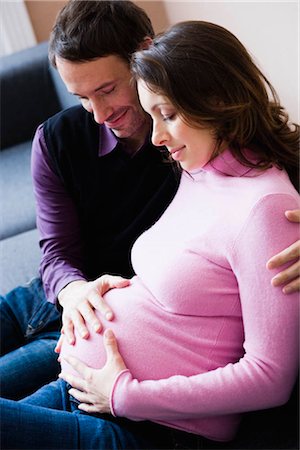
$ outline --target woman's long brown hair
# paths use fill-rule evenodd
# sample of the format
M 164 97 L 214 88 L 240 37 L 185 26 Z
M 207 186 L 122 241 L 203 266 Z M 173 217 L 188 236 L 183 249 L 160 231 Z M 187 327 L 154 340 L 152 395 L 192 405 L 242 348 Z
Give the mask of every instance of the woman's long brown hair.
M 149 49 L 135 53 L 132 59 L 132 71 L 135 79 L 142 79 L 150 89 L 167 97 L 176 108 L 185 121 L 195 127 L 209 127 L 215 130 L 218 145 L 225 141 L 237 159 L 246 166 L 265 169 L 273 165 L 286 169 L 295 187 L 299 190 L 299 124 L 290 124 L 287 113 L 281 105 L 275 90 L 254 62 L 245 48 L 235 36 L 223 27 L 205 21 L 188 21 L 176 24 L 163 34 L 157 37 Z M 246 147 L 256 154 L 257 162 L 249 161 L 243 151 Z

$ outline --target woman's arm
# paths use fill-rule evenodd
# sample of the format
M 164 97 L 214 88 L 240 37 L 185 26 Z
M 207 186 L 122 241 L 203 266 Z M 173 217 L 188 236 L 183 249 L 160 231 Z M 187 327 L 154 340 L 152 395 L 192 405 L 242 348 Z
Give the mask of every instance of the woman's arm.
M 255 208 L 237 240 L 230 256 L 230 262 L 239 284 L 245 336 L 244 347 L 246 355 L 237 362 L 209 372 L 191 377 L 175 376 L 165 380 L 140 382 L 132 378 L 129 372 L 122 372 L 115 383 L 112 395 L 112 405 L 114 414 L 136 420 L 142 419 L 161 420 L 180 419 L 228 414 L 272 407 L 285 403 L 288 399 L 294 383 L 298 367 L 299 325 L 299 305 L 296 293 L 292 294 L 294 299 L 287 299 L 280 288 L 274 288 L 269 281 L 274 274 L 266 269 L 265 262 L 270 257 L 296 240 L 298 232 L 297 228 L 284 217 L 284 210 L 296 208 L 296 200 L 286 195 L 274 195 L 265 197 Z
M 289 294 L 300 290 L 300 239 L 287 248 L 280 252 L 269 260 L 267 264 L 267 268 L 271 270 L 274 269 L 279 268 L 284 264 L 292 262 L 292 264 L 284 270 L 276 275 L 271 281 L 274 286 L 280 286 L 284 285 L 282 289 L 285 294 Z M 285 214 L 288 220 L 292 222 L 299 223 L 300 221 L 300 210 L 285 211 Z
M 285 220 L 283 212 L 287 207 L 294 207 L 294 200 L 286 196 L 275 196 L 267 198 L 256 207 L 237 240 L 230 254 L 230 262 L 239 283 L 245 334 L 245 356 L 239 361 L 209 372 L 189 377 L 177 375 L 166 379 L 154 381 L 148 380 L 140 382 L 132 377 L 115 345 L 110 347 L 112 353 L 103 369 L 92 369 L 73 359 L 72 365 L 81 374 L 80 378 L 63 374 L 64 378 L 74 387 L 72 393 L 82 404 L 80 408 L 88 412 L 106 412 L 110 410 L 117 416 L 124 416 L 134 420 L 142 420 L 146 419 L 163 421 L 187 419 L 222 415 L 277 406 L 287 401 L 295 380 L 298 364 L 298 316 L 299 312 L 297 298 L 288 301 L 280 289 L 272 286 L 270 282 L 272 275 L 265 267 L 266 259 L 295 240 L 297 231 L 293 225 Z

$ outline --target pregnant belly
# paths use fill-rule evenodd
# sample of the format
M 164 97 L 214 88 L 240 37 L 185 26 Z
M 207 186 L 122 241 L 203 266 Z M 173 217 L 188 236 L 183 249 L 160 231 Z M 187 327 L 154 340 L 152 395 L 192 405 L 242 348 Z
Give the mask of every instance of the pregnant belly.
M 207 354 L 211 354 L 211 347 L 215 345 L 219 327 L 211 327 L 211 322 L 200 317 L 179 315 L 168 312 L 160 306 L 136 276 L 129 287 L 118 289 L 114 289 L 105 294 L 104 298 L 114 312 L 114 320 L 109 322 L 98 315 L 104 327 L 112 329 L 118 341 L 119 350 L 127 367 L 135 378 L 140 380 L 168 378 L 173 375 L 182 375 L 189 376 L 206 371 L 224 364 L 235 359 L 237 355 L 221 352 L 222 358 L 218 358 L 214 361 L 207 358 Z M 70 345 L 64 340 L 61 353 L 62 359 L 61 366 L 64 371 L 74 374 L 74 370 L 62 358 L 66 355 L 72 355 L 94 368 L 102 368 L 106 361 L 106 354 L 103 342 L 103 335 L 96 332 L 89 328 L 90 336 L 87 340 L 76 336 L 76 345 Z M 224 326 L 222 318 L 214 318 L 215 321 L 220 320 L 220 326 Z
M 159 354 L 159 348 L 157 347 L 152 351 L 153 345 L 157 346 L 161 337 L 160 329 L 156 329 L 155 323 L 159 315 L 159 310 L 149 299 L 149 292 L 134 278 L 129 286 L 124 288 L 111 290 L 104 295 L 104 299 L 114 312 L 114 319 L 110 321 L 105 320 L 100 313 L 96 312 L 102 324 L 104 329 L 108 328 L 112 329 L 118 341 L 119 350 L 124 360 L 127 367 L 134 373 L 136 377 L 143 377 L 145 372 L 142 368 L 145 362 L 156 366 L 157 361 L 154 362 Z M 87 324 L 89 335 L 89 339 L 83 339 L 75 332 L 76 341 L 75 345 L 68 344 L 65 338 L 62 347 L 61 354 L 62 360 L 61 361 L 62 369 L 70 373 L 74 373 L 74 370 L 62 358 L 66 355 L 70 355 L 74 356 L 93 368 L 102 368 L 106 361 L 106 353 L 103 342 L 103 333 L 97 333 Z

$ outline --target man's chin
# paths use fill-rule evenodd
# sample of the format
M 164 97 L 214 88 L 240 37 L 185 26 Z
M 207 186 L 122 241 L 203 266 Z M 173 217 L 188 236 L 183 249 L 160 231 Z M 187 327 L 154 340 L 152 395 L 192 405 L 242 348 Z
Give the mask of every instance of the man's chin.
M 135 123 L 128 126 L 126 126 L 115 128 L 110 128 L 117 138 L 122 139 L 126 139 L 135 138 L 141 134 L 141 133 L 144 134 L 144 129 L 145 131 L 145 136 L 148 132 L 148 123 L 145 121 L 136 121 Z
M 130 137 L 130 133 L 131 134 L 129 131 L 125 130 L 110 128 L 113 133 L 114 133 L 116 137 L 122 139 L 122 138 L 126 138 Z

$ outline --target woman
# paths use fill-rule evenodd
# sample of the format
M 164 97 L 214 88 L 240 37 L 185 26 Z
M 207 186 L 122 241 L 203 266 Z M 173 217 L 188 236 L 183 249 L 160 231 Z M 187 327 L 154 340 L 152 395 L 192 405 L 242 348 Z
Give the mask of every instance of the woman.
M 295 241 L 298 229 L 284 219 L 284 210 L 299 208 L 299 197 L 288 176 L 296 183 L 298 179 L 298 159 L 299 127 L 290 125 L 272 87 L 254 64 L 241 43 L 224 28 L 205 22 L 183 22 L 154 40 L 150 49 L 135 54 L 132 65 L 142 106 L 153 118 L 153 141 L 155 145 L 167 147 L 171 157 L 182 169 L 179 189 L 174 199 L 159 221 L 136 241 L 132 250 L 132 261 L 137 276 L 106 293 L 105 299 L 115 313 L 115 321 L 105 323 L 114 333 L 106 330 L 104 339 L 90 329 L 90 340 L 77 339 L 74 348 L 64 342 L 61 355 L 63 366 L 61 377 L 73 386 L 68 397 L 68 385 L 61 381 L 45 387 L 21 403 L 2 401 L 7 421 L 2 421 L 5 444 L 15 448 L 25 448 L 30 438 L 30 448 L 129 448 L 171 448 L 179 443 L 190 448 L 220 448 L 235 435 L 242 412 L 282 405 L 287 401 L 295 380 L 298 366 L 298 304 L 296 298 L 286 301 L 280 288 L 271 287 L 271 274 L 264 265 L 270 257 Z M 44 441 L 37 432 L 46 421 L 48 434 Z M 152 435 L 159 432 L 159 441 L 155 443 Z M 22 420 L 22 432 L 15 432 Z M 114 336 L 119 340 L 119 354 Z M 69 356 L 80 358 L 81 363 Z

